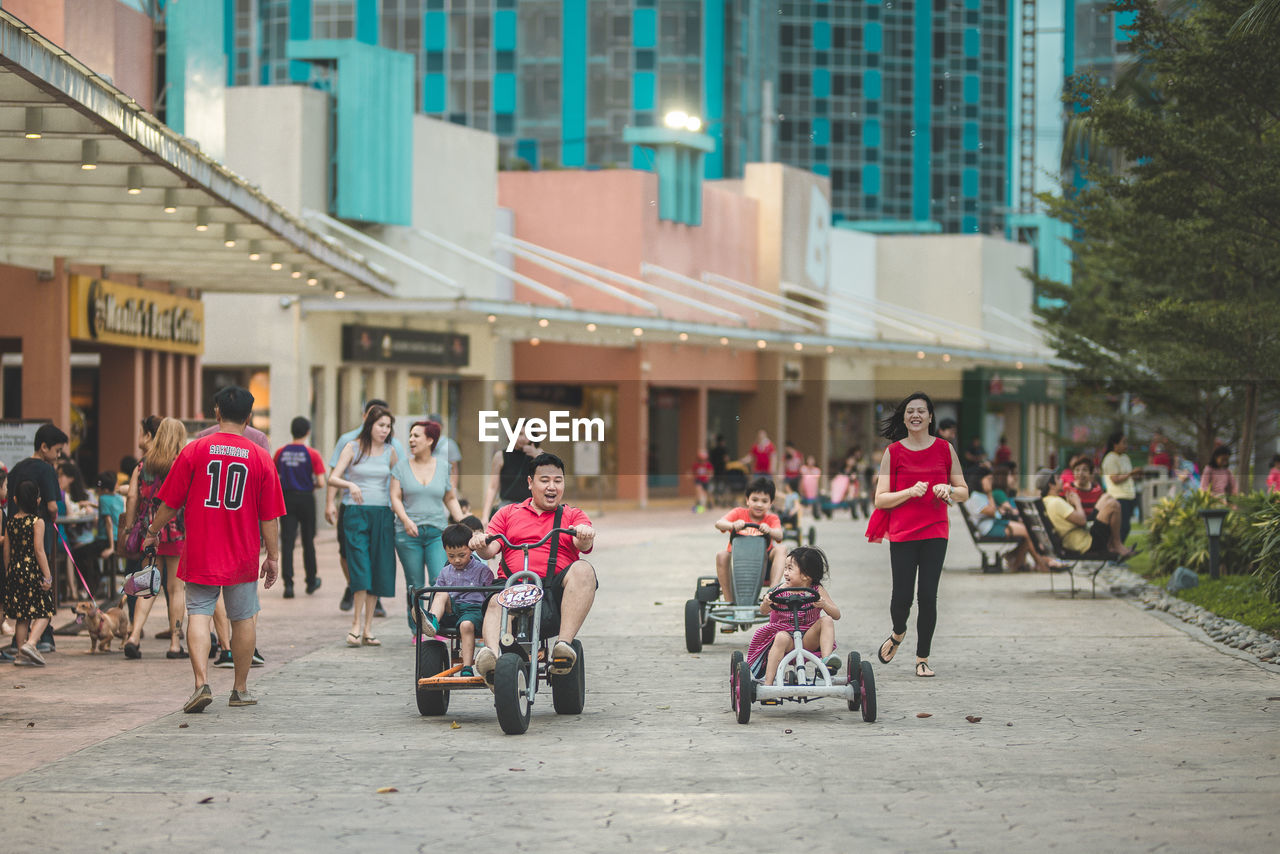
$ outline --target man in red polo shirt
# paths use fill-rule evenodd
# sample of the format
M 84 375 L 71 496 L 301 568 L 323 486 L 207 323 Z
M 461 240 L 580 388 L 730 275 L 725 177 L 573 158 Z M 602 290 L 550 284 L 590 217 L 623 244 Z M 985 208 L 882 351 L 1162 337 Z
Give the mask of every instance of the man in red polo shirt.
M 257 583 L 261 576 L 269 589 L 277 578 L 280 553 L 278 519 L 285 511 L 280 481 L 269 453 L 243 435 L 255 400 L 246 389 L 230 385 L 214 395 L 214 410 L 220 431 L 189 443 L 179 454 L 158 494 L 161 504 L 152 521 L 144 546 L 154 545 L 153 532 L 158 531 L 182 508 L 186 524 L 186 551 L 178 574 L 186 583 L 188 618 L 187 642 L 195 680 L 195 691 L 183 708 L 186 713 L 200 712 L 213 701 L 207 678 L 210 624 L 219 595 L 224 598 L 232 629 L 231 641 L 234 677 L 229 706 L 252 706 L 258 701 L 247 692 L 247 679 L 256 642 L 255 617 L 259 609 Z M 263 540 L 266 544 L 266 556 L 259 573 L 258 558 Z
M 550 671 L 556 675 L 571 671 L 577 657 L 572 642 L 590 610 L 598 585 L 594 567 L 580 556 L 592 552 L 595 534 L 588 516 L 580 509 L 561 503 L 564 491 L 564 462 L 551 453 L 542 453 L 529 462 L 533 473 L 527 480 L 532 497 L 522 502 L 505 506 L 495 513 L 487 528 L 487 534 L 502 534 L 511 542 L 517 544 L 536 542 L 554 528 L 557 509 L 563 507 L 559 527 L 576 529 L 576 536 L 560 535 L 555 566 L 547 577 L 553 541 L 529 552 L 529 570 L 544 579 L 546 594 L 554 600 L 559 617 L 543 630 L 558 637 L 551 654 Z M 492 689 L 499 646 L 501 608 L 495 596 L 486 605 L 483 633 L 485 645 L 475 656 L 475 669 Z M 487 560 L 502 552 L 499 576 L 504 578 L 523 569 L 522 550 L 508 548 L 497 541 L 488 544 L 485 532 L 477 532 L 469 545 L 481 559 Z

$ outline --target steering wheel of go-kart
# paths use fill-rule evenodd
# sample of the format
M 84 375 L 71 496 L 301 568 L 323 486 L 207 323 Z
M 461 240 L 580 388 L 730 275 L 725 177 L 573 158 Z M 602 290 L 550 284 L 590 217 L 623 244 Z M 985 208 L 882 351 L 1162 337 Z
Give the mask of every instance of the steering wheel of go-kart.
M 737 536 L 743 536 L 742 530 L 743 531 L 749 528 L 759 531 L 760 527 L 758 523 L 745 522 L 743 525 L 741 530 L 731 530 L 730 534 L 731 538 Z
M 770 591 L 768 595 L 771 602 L 779 609 L 789 611 L 797 611 L 817 603 L 821 597 L 814 588 L 802 587 L 785 587 Z

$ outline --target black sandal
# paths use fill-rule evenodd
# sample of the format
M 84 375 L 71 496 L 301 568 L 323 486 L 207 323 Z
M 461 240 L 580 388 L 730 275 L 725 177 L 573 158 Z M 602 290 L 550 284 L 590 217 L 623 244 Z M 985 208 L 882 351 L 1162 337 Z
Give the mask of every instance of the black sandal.
M 877 652 L 877 657 L 881 663 L 887 664 L 891 662 L 895 655 L 898 647 L 902 641 L 894 638 L 891 634 L 880 646 Z M 885 643 L 891 644 L 890 651 L 887 657 L 884 653 L 884 647 Z
M 916 668 L 915 672 L 917 677 L 934 677 L 936 674 L 929 665 L 927 661 L 918 661 L 916 664 Z M 924 672 L 921 671 L 923 667 Z

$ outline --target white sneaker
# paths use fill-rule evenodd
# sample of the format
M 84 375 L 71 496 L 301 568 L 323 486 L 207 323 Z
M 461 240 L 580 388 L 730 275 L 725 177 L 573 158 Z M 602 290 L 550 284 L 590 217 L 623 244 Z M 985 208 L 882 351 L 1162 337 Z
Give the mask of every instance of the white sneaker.
M 38 666 L 45 666 L 46 662 L 42 655 L 39 652 L 34 644 L 28 642 L 21 647 L 18 655 L 23 657 L 32 664 Z
M 493 649 L 486 647 L 482 647 L 476 651 L 474 662 L 474 671 L 483 678 L 488 688 L 492 691 L 494 690 L 494 674 L 497 662 L 497 656 Z

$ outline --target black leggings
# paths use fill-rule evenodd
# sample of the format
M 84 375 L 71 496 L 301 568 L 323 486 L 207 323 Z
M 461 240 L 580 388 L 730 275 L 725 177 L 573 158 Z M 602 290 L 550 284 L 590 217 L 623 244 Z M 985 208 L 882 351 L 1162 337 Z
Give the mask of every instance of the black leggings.
M 940 577 L 948 543 L 947 539 L 935 538 L 890 543 L 890 553 L 893 581 L 890 608 L 893 632 L 900 635 L 905 634 L 911 606 L 913 588 L 917 587 L 917 569 L 918 577 L 917 657 L 926 658 L 930 655 L 931 643 L 937 620 L 936 600 Z

